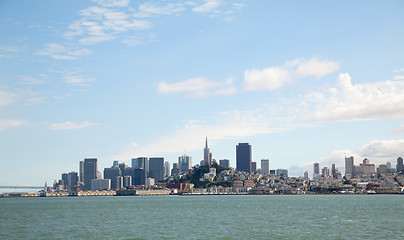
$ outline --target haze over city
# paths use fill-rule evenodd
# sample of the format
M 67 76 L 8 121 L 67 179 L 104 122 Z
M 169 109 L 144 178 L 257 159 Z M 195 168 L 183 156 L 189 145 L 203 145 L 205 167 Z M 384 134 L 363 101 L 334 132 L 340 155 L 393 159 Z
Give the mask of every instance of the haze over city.
M 173 164 L 185 151 L 196 164 L 204 158 L 203 148 L 207 136 L 213 160 L 230 159 L 230 166 L 235 167 L 236 144 L 251 143 L 253 160 L 270 159 L 271 169 L 288 168 L 290 176 L 301 176 L 307 170 L 311 176 L 314 162 L 330 167 L 333 162 L 343 172 L 345 156 L 354 156 L 356 165 L 366 157 L 375 165 L 396 161 L 397 157 L 404 156 L 404 30 L 403 1 L 332 2 L 312 1 L 308 4 L 298 1 L 277 2 L 273 1 L 152 1 L 106 0 L 76 1 L 0 1 L 0 8 L 0 136 L 1 154 L 0 185 L 40 185 L 60 178 L 61 172 L 78 171 L 78 162 L 86 158 L 98 158 L 98 169 L 109 167 L 114 160 L 130 164 L 131 158 L 160 156 Z

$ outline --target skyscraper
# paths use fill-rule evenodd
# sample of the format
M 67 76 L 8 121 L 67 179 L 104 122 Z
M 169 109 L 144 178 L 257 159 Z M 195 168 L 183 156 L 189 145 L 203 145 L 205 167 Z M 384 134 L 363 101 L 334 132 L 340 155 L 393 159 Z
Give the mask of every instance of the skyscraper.
M 269 159 L 262 159 L 261 162 L 261 171 L 262 175 L 269 175 L 270 171 L 269 173 L 270 170 Z
M 83 169 L 84 177 L 84 189 L 87 190 L 91 189 L 91 185 L 92 179 L 97 179 L 97 159 L 95 158 L 88 158 L 84 159 Z
M 229 168 L 229 160 L 227 159 L 222 159 L 224 160 L 219 160 L 219 165 L 224 168 Z
M 79 164 L 79 182 L 85 183 L 84 182 L 84 161 L 80 161 Z
M 73 171 L 68 173 L 67 184 L 67 189 L 71 190 L 75 187 L 77 186 L 78 180 L 78 173 Z
M 239 143 L 236 147 L 236 157 L 237 171 L 251 172 L 252 155 L 251 146 L 249 143 Z
M 319 163 L 314 163 L 313 166 L 313 174 L 319 174 Z
M 347 174 L 351 176 L 351 177 L 355 175 L 354 161 L 354 157 L 352 156 L 350 157 L 345 157 L 345 176 L 347 176 Z
M 400 172 L 402 173 L 404 172 L 403 159 L 402 157 L 398 157 L 397 159 L 396 172 Z
M 192 166 L 192 157 L 188 156 L 185 153 L 184 155 L 179 157 L 178 160 L 179 167 L 181 172 L 188 172 L 189 168 L 190 170 Z
M 257 169 L 257 162 L 251 162 L 251 172 L 256 173 Z
M 164 164 L 165 166 L 165 176 L 170 176 L 171 175 L 170 164 L 167 160 Z
M 110 168 L 104 168 L 104 179 L 111 179 L 111 188 L 115 189 L 117 186 L 117 177 L 123 176 L 120 168 L 118 167 L 112 167 Z
M 155 183 L 164 179 L 164 158 L 162 157 L 153 157 L 149 159 L 149 172 L 148 177 L 153 178 L 155 179 Z
M 212 154 L 210 153 L 210 149 L 208 147 L 208 143 L 207 138 L 206 136 L 206 141 L 204 151 L 204 165 L 211 166 L 212 162 Z
M 133 164 L 134 162 L 132 158 L 132 165 L 134 166 L 131 166 L 137 169 L 141 169 L 140 168 L 145 170 L 146 174 L 146 176 L 149 172 L 149 159 L 146 157 L 140 157 L 136 158 L 135 164 Z

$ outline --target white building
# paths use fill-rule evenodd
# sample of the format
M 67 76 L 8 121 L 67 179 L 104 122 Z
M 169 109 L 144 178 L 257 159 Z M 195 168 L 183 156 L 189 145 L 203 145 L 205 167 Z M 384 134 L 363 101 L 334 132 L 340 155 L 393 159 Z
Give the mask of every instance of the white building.
M 261 162 L 261 174 L 264 175 L 269 175 L 270 171 L 270 163 L 269 159 L 262 159 Z
M 153 178 L 146 178 L 146 186 L 154 186 L 155 184 L 155 179 Z

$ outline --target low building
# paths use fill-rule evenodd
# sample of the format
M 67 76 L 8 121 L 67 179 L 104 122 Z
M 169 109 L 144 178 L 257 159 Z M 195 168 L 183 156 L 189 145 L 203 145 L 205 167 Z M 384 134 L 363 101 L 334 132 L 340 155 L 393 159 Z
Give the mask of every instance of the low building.
M 91 182 L 91 190 L 101 190 L 110 189 L 111 187 L 111 179 L 92 179 Z

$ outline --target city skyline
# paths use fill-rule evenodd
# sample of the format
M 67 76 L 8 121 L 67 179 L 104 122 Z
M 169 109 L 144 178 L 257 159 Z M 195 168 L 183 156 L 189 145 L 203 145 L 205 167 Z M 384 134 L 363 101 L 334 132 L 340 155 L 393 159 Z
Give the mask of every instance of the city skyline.
M 290 176 L 301 176 L 307 170 L 312 175 L 314 161 L 329 168 L 333 165 L 344 173 L 345 157 L 353 156 L 358 165 L 365 157 L 376 165 L 394 162 L 404 155 L 404 87 L 403 43 L 404 5 L 402 1 L 334 2 L 315 1 L 307 3 L 298 1 L 282 2 L 202 0 L 188 1 L 131 1 L 127 0 L 57 1 L 5 1 L 0 3 L 0 29 L 3 34 L 0 43 L 0 136 L 1 154 L 0 185 L 43 184 L 60 178 L 60 173 L 80 170 L 76 163 L 86 158 L 97 158 L 98 169 L 109 167 L 114 160 L 131 164 L 132 159 L 144 156 L 162 157 L 173 166 L 181 155 L 191 156 L 193 165 L 204 159 L 204 140 L 209 137 L 209 152 L 216 161 L 227 159 L 231 167 L 236 167 L 236 144 L 248 142 L 252 147 L 252 161 L 260 167 L 261 159 L 269 159 L 271 169 L 287 168 Z

